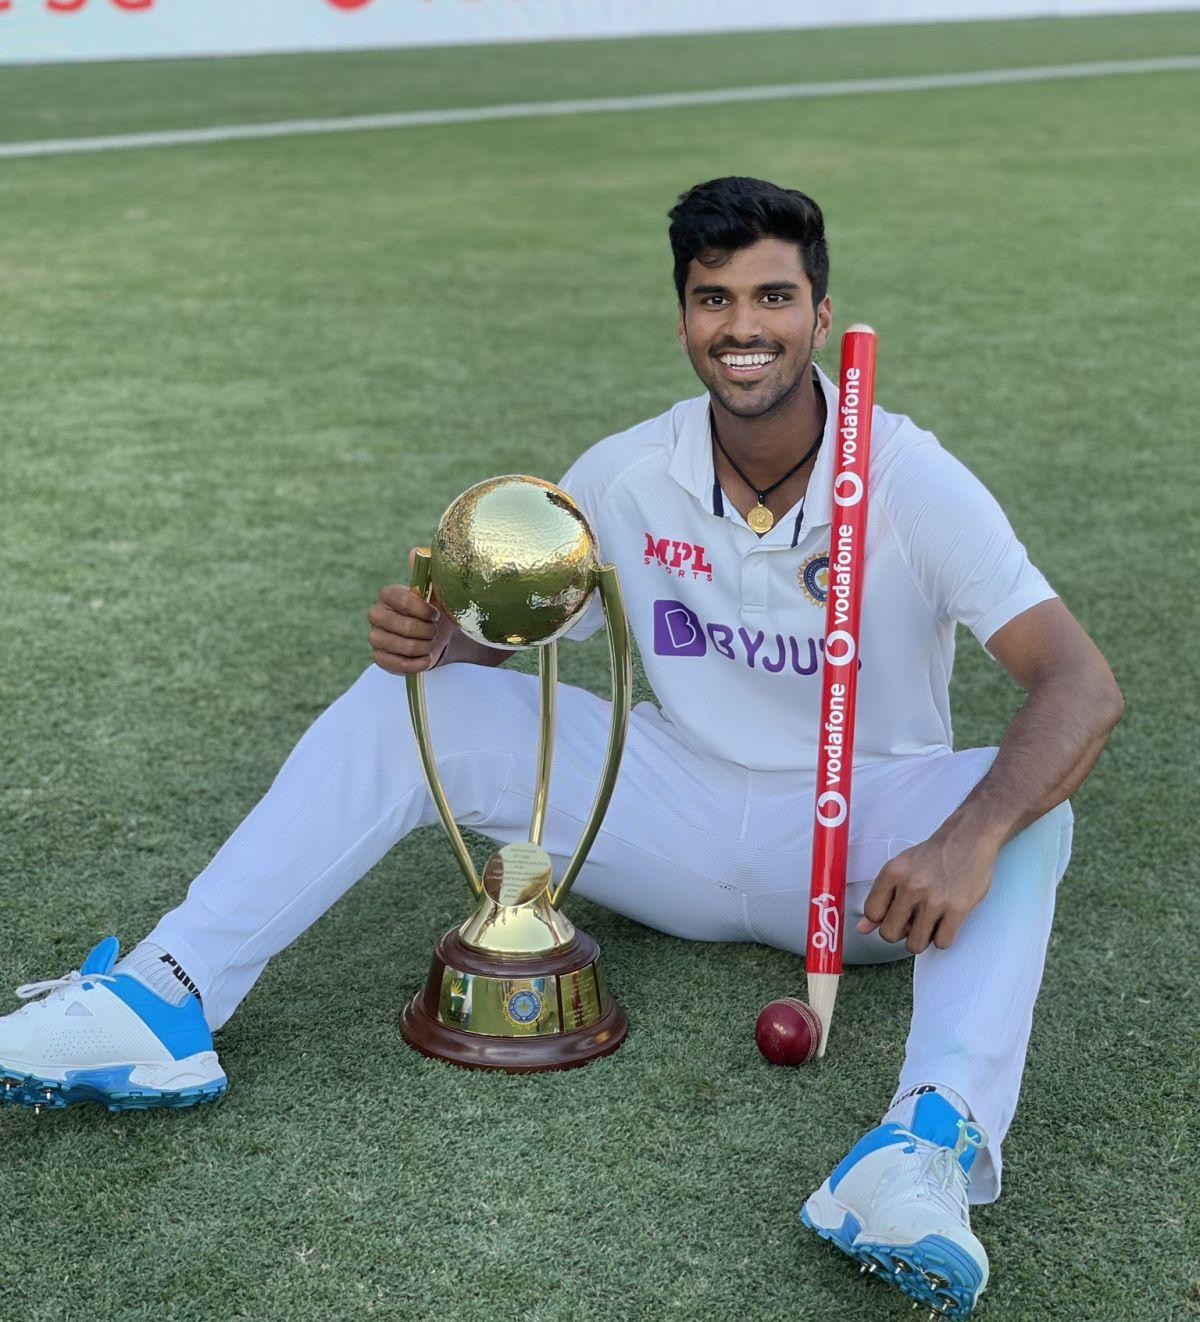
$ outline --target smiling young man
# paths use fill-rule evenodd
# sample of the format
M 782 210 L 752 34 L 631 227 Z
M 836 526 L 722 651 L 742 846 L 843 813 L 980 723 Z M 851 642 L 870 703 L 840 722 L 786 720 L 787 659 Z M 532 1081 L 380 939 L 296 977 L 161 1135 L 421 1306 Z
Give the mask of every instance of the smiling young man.
M 1071 847 L 1069 796 L 1090 771 L 1122 709 L 1107 663 L 1029 560 L 998 505 L 974 477 L 906 416 L 875 410 L 847 906 L 849 963 L 915 956 L 913 1012 L 899 1084 L 879 1126 L 862 1138 L 802 1208 L 802 1221 L 883 1279 L 954 1317 L 969 1312 L 987 1281 L 987 1255 L 969 1228 L 968 1202 L 990 1202 L 1000 1193 L 1001 1145 L 1015 1108 L 1059 880 Z M 697 185 L 670 213 L 681 342 L 706 392 L 587 450 L 563 478 L 621 575 L 631 625 L 658 701 L 635 708 L 615 798 L 576 887 L 582 895 L 670 934 L 702 940 L 753 940 L 804 953 L 837 388 L 812 362 L 829 338 L 832 314 L 822 213 L 808 196 L 760 180 L 732 178 Z M 424 669 L 439 770 L 460 821 L 504 842 L 526 838 L 536 760 L 537 679 L 495 667 L 508 655 L 473 643 L 408 588 L 389 584 L 369 612 L 374 663 L 305 733 L 270 788 L 173 910 L 121 963 L 110 937 L 68 976 L 18 989 L 29 1005 L 0 1021 L 0 1081 L 10 1103 L 57 1106 L 90 1099 L 116 1108 L 187 1105 L 221 1095 L 227 1083 L 211 1042 L 267 964 L 412 828 L 436 821 L 409 732 L 403 676 Z M 609 716 L 605 701 L 565 685 L 544 843 L 562 866 L 593 798 Z M 952 752 L 948 688 L 957 623 L 964 624 L 1029 695 L 998 747 Z M 572 635 L 583 638 L 601 624 L 595 601 Z

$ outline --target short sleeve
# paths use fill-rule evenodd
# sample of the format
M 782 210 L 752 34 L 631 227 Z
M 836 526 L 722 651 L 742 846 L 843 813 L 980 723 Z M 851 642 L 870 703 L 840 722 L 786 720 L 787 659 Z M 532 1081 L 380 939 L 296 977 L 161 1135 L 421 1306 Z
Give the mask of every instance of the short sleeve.
M 1057 595 L 1030 559 L 997 501 L 978 478 L 926 433 L 887 468 L 884 501 L 904 553 L 926 601 L 934 613 L 966 625 L 985 648 L 992 635 L 1022 612 Z
M 583 512 L 594 533 L 599 536 L 596 515 L 598 500 L 588 489 L 588 484 L 580 471 L 581 466 L 577 461 L 556 484 L 573 499 Z M 584 641 L 604 625 L 604 614 L 600 594 L 595 591 L 579 620 L 563 637 L 575 641 Z

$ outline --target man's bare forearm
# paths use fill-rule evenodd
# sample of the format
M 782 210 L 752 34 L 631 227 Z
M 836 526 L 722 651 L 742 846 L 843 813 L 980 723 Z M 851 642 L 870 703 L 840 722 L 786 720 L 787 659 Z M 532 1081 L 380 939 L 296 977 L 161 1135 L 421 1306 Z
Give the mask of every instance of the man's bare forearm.
M 1007 729 L 992 767 L 937 833 L 965 831 L 990 839 L 997 848 L 1074 793 L 1093 768 L 1123 710 L 1122 696 L 1106 665 L 1083 673 L 1055 672 L 1038 683 Z

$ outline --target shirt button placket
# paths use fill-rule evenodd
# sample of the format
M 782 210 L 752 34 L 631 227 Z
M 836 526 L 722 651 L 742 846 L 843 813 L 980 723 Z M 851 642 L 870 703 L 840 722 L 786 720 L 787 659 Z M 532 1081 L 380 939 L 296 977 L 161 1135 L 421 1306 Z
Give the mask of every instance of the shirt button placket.
M 759 614 L 765 613 L 767 609 L 767 592 L 768 568 L 766 556 L 761 550 L 753 549 L 743 559 L 741 585 L 741 607 L 744 613 Z

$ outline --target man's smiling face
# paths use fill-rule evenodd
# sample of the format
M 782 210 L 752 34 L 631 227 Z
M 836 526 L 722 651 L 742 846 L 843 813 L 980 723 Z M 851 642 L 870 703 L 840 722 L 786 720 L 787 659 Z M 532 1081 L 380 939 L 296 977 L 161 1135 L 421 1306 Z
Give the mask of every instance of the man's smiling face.
M 711 394 L 732 414 L 749 418 L 767 414 L 788 400 L 807 378 L 814 351 L 823 347 L 829 335 L 831 312 L 828 297 L 813 308 L 811 284 L 804 269 L 798 244 L 768 237 L 733 252 L 717 266 L 691 261 L 678 326 L 679 338 L 698 376 Z

